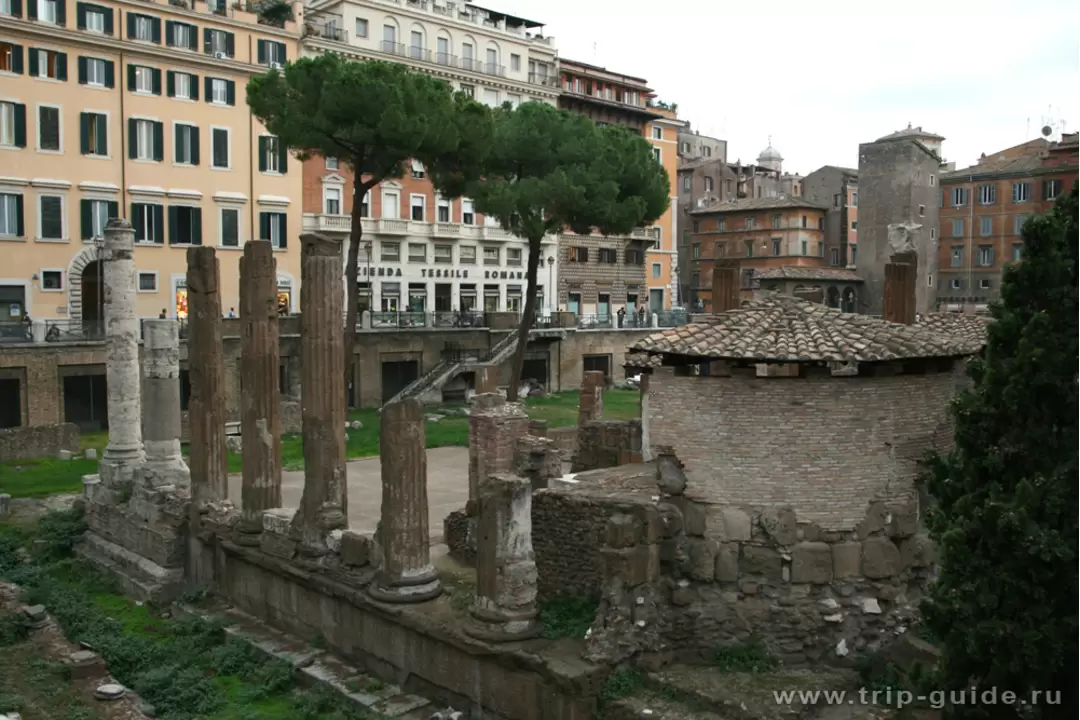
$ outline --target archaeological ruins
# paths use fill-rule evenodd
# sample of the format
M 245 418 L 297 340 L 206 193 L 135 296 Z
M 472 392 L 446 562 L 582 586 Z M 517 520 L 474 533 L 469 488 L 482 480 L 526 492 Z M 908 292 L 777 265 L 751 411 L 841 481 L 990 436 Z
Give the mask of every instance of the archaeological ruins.
M 84 478 L 88 534 L 78 550 L 139 599 L 168 600 L 186 588 L 209 587 L 235 607 L 299 638 L 315 637 L 375 676 L 467 711 L 510 720 L 577 720 L 594 717 L 600 683 L 621 662 L 653 667 L 699 659 L 718 648 L 758 638 L 785 664 L 846 664 L 863 651 L 887 646 L 911 624 L 922 588 L 934 575 L 934 549 L 920 521 L 928 500 L 917 482 L 922 453 L 952 443 L 947 406 L 967 358 L 981 351 L 984 328 L 971 318 L 914 317 L 906 300 L 914 274 L 898 267 L 886 271 L 886 319 L 847 314 L 798 299 L 771 295 L 743 304 L 738 299 L 736 265 L 719 263 L 713 278 L 717 315 L 633 339 L 628 357 L 641 371 L 641 421 L 603 420 L 603 372 L 584 372 L 577 428 L 552 431 L 490 387 L 480 387 L 470 403 L 468 502 L 445 518 L 444 542 L 475 585 L 466 607 L 455 601 L 432 556 L 424 409 L 416 398 L 387 403 L 381 420 L 381 518 L 376 533 L 349 529 L 345 458 L 341 246 L 317 234 L 301 236 L 301 426 L 304 444 L 304 488 L 299 507 L 282 507 L 274 257 L 267 242 L 248 242 L 241 267 L 243 485 L 239 507 L 228 499 L 218 263 L 210 247 L 189 250 L 191 421 L 189 465 L 180 456 L 179 339 L 174 320 L 152 321 L 140 335 L 134 304 L 133 229 L 123 220 L 111 220 L 106 231 L 109 440 L 96 475 Z M 542 639 L 541 606 L 562 593 L 600 598 L 590 631 L 572 642 Z

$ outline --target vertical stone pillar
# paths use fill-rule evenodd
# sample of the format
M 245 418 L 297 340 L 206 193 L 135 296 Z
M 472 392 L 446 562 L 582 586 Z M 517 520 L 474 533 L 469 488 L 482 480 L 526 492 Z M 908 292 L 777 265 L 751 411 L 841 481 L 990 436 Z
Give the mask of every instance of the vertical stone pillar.
M 485 478 L 481 484 L 479 508 L 476 597 L 471 611 L 472 621 L 463 628 L 471 636 L 490 642 L 503 642 L 536 637 L 540 629 L 536 616 L 537 574 L 531 538 L 531 489 L 529 480 L 511 475 L 494 475 Z
M 583 375 L 582 387 L 580 392 L 578 426 L 581 427 L 590 422 L 603 419 L 603 393 L 605 385 L 604 373 L 600 371 L 586 371 Z
M 345 447 L 344 327 L 342 319 L 344 313 L 341 244 L 319 234 L 301 234 L 301 318 L 302 432 L 305 467 L 303 492 L 300 506 L 293 520 L 293 528 L 299 542 L 299 551 L 310 558 L 327 553 L 326 538 L 330 532 L 347 526 Z
M 280 394 L 289 388 L 279 388 L 279 341 L 276 264 L 271 243 L 267 241 L 250 241 L 245 244 L 240 264 L 240 321 L 242 329 L 241 364 L 241 402 L 242 462 L 242 515 L 237 527 L 237 540 L 243 544 L 257 544 L 263 525 L 263 511 L 281 507 L 281 485 Z
M 712 282 L 712 314 L 717 315 L 739 307 L 740 303 L 739 274 L 739 261 L 731 259 L 717 259 L 714 264 Z
M 890 322 L 909 324 L 914 324 L 915 318 L 917 265 L 913 262 L 892 262 L 885 265 L 883 309 L 883 319 Z
M 491 365 L 478 365 L 475 370 L 474 391 L 476 395 L 495 393 L 497 391 L 498 379 L 498 372 L 496 367 Z
M 188 361 L 190 384 L 189 410 L 190 442 L 189 456 L 193 498 L 198 508 L 208 501 L 219 501 L 228 499 L 227 450 L 225 442 L 226 396 L 222 342 L 222 319 L 219 263 L 214 249 L 209 247 L 194 247 L 187 250 L 188 330 Z
M 143 326 L 144 350 L 143 365 L 143 405 L 145 462 L 142 476 L 149 488 L 173 487 L 186 488 L 190 486 L 189 470 L 182 457 L 180 440 L 181 426 L 179 328 L 177 321 L 165 319 L 145 320 Z
M 107 351 L 106 373 L 107 381 L 107 407 L 109 422 L 108 442 L 100 463 L 100 473 L 103 484 L 109 488 L 130 487 L 144 459 L 142 440 L 139 353 L 140 328 L 136 310 L 136 271 L 133 257 L 134 231 L 126 220 L 117 218 L 109 221 L 106 227 L 103 264 L 104 296 L 104 312 L 106 321 Z
M 441 582 L 430 560 L 429 515 L 425 437 L 425 418 L 422 404 L 414 398 L 389 404 L 382 409 L 380 435 L 380 454 L 382 477 L 382 500 L 378 537 L 383 556 L 381 568 L 369 590 L 374 599 L 394 603 L 424 602 L 441 594 Z
M 520 403 L 509 403 L 500 395 L 492 393 L 474 396 L 469 421 L 469 499 L 467 510 L 470 516 L 475 515 L 480 480 L 488 475 L 514 472 L 516 438 L 527 435 L 529 431 L 529 419 Z

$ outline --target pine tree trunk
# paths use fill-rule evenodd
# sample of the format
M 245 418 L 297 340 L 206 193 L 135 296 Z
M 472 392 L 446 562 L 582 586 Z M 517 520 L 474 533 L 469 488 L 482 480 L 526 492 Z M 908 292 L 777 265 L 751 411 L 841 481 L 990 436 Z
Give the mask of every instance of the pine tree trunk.
M 344 344 L 344 384 L 347 408 L 349 391 L 353 381 L 354 347 L 356 336 L 358 297 L 358 257 L 363 234 L 362 221 L 362 201 L 368 189 L 366 184 L 359 182 L 358 178 L 354 178 L 354 194 L 351 215 L 351 225 L 345 272 L 346 296 L 346 310 Z M 370 296 L 370 278 L 369 281 L 369 298 Z
M 511 373 L 507 393 L 507 400 L 512 402 L 518 400 L 518 394 L 522 378 L 523 367 L 530 331 L 536 314 L 537 282 L 537 273 L 540 260 L 542 236 L 528 239 L 529 248 L 527 266 L 527 284 L 525 304 L 518 329 L 518 342 L 513 356 Z M 548 292 L 553 291 L 549 287 Z

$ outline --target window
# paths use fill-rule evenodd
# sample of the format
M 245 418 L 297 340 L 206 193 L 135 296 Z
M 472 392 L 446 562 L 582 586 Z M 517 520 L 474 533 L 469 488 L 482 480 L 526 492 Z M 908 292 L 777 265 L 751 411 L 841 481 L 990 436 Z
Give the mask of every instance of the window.
M 95 33 L 109 35 L 113 35 L 113 11 L 105 7 L 80 2 L 76 4 L 77 12 L 77 28 Z
M 436 221 L 442 223 L 447 223 L 451 222 L 451 210 L 450 201 L 440 197 L 436 197 L 436 206 L 437 216 Z
M 984 184 L 979 186 L 978 191 L 979 203 L 985 205 L 995 204 L 996 200 L 996 184 Z
M 968 189 L 963 187 L 952 188 L 951 195 L 951 203 L 953 207 L 958 207 L 967 205 Z
M 41 290 L 47 292 L 59 292 L 63 290 L 63 271 L 59 270 L 41 270 Z
M 772 238 L 771 242 L 772 244 L 772 256 L 780 256 L 782 251 L 782 238 Z M 804 240 L 803 242 L 805 247 L 806 240 Z
M 612 248 L 598 248 L 598 262 L 605 264 L 615 264 L 617 261 L 617 251 Z
M 413 159 L 411 161 L 411 176 L 415 179 L 423 179 L 425 176 L 425 170 L 423 164 L 419 160 Z
M 166 92 L 169 97 L 173 97 L 177 99 L 192 100 L 199 100 L 199 91 L 198 78 L 196 75 L 174 71 L 168 71 L 166 77 Z
M 656 126 L 651 127 L 651 134 L 653 139 L 658 140 L 663 140 L 663 128 Z
M 808 221 L 807 216 L 803 215 L 802 217 L 801 215 L 801 227 L 803 228 L 807 228 L 808 226 Z
M 521 69 L 521 56 L 517 54 L 510 54 L 510 61 L 511 71 L 515 72 L 519 72 Z
M 950 263 L 951 267 L 963 267 L 963 260 L 964 250 L 962 246 L 952 246 Z
M 929 183 L 931 187 L 935 186 L 936 182 L 936 177 L 932 174 L 930 175 L 929 176 Z
M 483 91 L 483 101 L 487 106 L 495 108 L 500 106 L 499 97 L 499 91 L 485 88 Z
M 38 150 L 57 152 L 61 150 L 61 141 L 60 108 L 53 106 L 43 106 L 38 106 L 38 127 L 39 131 Z
M 920 217 L 924 217 L 925 215 L 925 205 L 919 205 L 918 209 L 918 213 Z
M 952 219 L 952 237 L 964 237 L 964 221 L 962 218 Z
M 696 272 L 691 275 L 691 288 L 700 288 L 700 274 Z
M 23 71 L 23 49 L 21 45 L 17 45 L 7 42 L 0 42 L 0 71 L 21 74 Z
M 161 122 L 131 118 L 129 122 L 129 158 L 147 161 L 163 161 L 163 126 Z
M 699 260 L 701 256 L 701 247 L 700 243 L 693 243 L 691 247 L 692 251 L 692 260 Z
M 422 222 L 425 220 L 425 197 L 422 195 L 410 195 L 410 218 L 415 221 Z
M 476 246 L 461 246 L 459 249 L 459 261 L 464 264 L 476 264 Z
M 324 213 L 330 215 L 338 215 L 342 214 L 341 196 L 342 190 L 337 187 L 324 187 L 323 193 L 324 205 Z
M 325 168 L 328 170 L 338 170 L 340 166 L 338 158 L 334 157 L 325 157 Z
M 980 236 L 991 236 L 993 230 L 992 229 L 993 221 L 992 217 L 980 217 Z
M 118 203 L 113 201 L 82 199 L 80 203 L 80 214 L 81 238 L 85 243 L 103 237 L 108 219 L 118 217 L 119 213 Z
M 577 246 L 568 247 L 568 262 L 584 263 L 588 263 L 588 248 Z
M 186 23 L 174 21 L 166 21 L 166 42 L 167 46 L 194 51 L 198 49 L 197 40 L 197 30 L 196 26 Z
M 22 195 L 3 193 L 0 196 L 0 236 L 7 237 L 20 237 L 24 235 L 23 205 L 23 199 Z
M 459 89 L 466 94 L 470 98 L 475 98 L 475 87 L 471 85 L 461 84 Z
M 692 187 L 692 177 L 689 175 L 683 175 L 683 191 L 690 192 Z
M 853 231 L 857 231 L 857 221 L 852 221 L 851 224 L 851 230 Z
M 420 243 L 408 243 L 408 261 L 418 263 L 426 263 L 427 259 L 426 248 L 427 248 L 426 244 Z
M 381 213 L 381 218 L 392 219 L 396 219 L 400 217 L 400 201 L 398 193 L 393 191 L 383 190 L 382 194 Z
M 31 18 L 39 21 L 63 26 L 65 23 L 65 3 L 54 0 L 25 0 L 28 4 L 28 14 L 31 14 Z
M 1026 223 L 1027 217 L 1026 215 L 1018 215 L 1014 217 L 1014 229 L 1013 234 L 1018 235 L 1022 235 L 1023 226 Z
M 202 231 L 201 208 L 188 206 L 169 206 L 168 210 L 169 240 L 170 245 L 201 245 Z
M 981 290 L 989 290 L 991 286 L 991 280 L 984 278 L 979 280 L 979 286 Z
M 230 159 L 230 131 L 226 128 L 212 128 L 211 134 L 212 146 L 211 148 L 212 152 L 211 167 L 219 169 L 227 169 L 231 166 Z
M 719 258 L 726 256 L 726 242 L 716 242 L 714 250 L 714 257 Z
M 662 267 L 660 263 L 652 263 L 651 268 L 651 277 L 654 279 L 660 279 L 662 276 Z
M 400 261 L 400 244 L 396 242 L 382 242 L 380 245 L 380 260 L 384 262 L 396 262 Z
M 851 245 L 849 248 L 849 253 L 850 257 L 849 264 L 853 267 L 856 263 L 857 246 Z
M 950 282 L 950 290 L 963 290 L 963 280 L 960 278 L 953 278 Z
M 753 240 L 745 240 L 744 243 L 745 253 L 745 257 L 754 257 L 754 251 Z
M 157 292 L 157 274 L 154 272 L 138 272 L 138 292 Z
M 61 240 L 65 239 L 64 206 L 64 199 L 59 196 L 41 195 L 39 199 L 39 235 L 40 239 Z
M 162 244 L 164 240 L 164 209 L 162 205 L 154 204 L 132 203 L 132 222 L 135 232 L 135 242 L 140 243 L 151 243 Z
M 753 217 L 746 217 L 744 220 L 744 228 L 746 231 L 750 231 L 754 230 L 755 225 L 755 221 Z
M 508 102 L 512 108 L 517 108 L 522 103 L 521 95 L 513 93 L 507 93 L 505 102 Z
M 662 162 L 661 148 L 652 147 L 654 148 L 651 148 L 653 156 L 657 162 Z
M 160 43 L 161 39 L 161 28 L 160 19 L 150 16 L 127 12 L 127 36 L 129 40 L 133 40 L 147 42 Z
M 780 229 L 781 227 L 782 216 L 779 214 L 773 214 L 772 217 L 772 229 Z
M 80 116 L 80 152 L 85 155 L 108 157 L 107 124 L 107 118 L 104 114 L 83 112 Z
M 33 77 L 52 79 L 62 81 L 67 81 L 67 54 L 58 52 L 34 48 L 29 48 L 28 53 L 30 70 L 29 74 Z
M 234 36 L 232 33 L 216 29 L 204 28 L 204 52 L 215 57 L 233 57 L 235 52 L 235 45 Z
M 383 50 L 389 52 L 393 51 L 397 36 L 395 31 L 397 30 L 396 25 L 384 24 L 383 29 Z
M 717 232 L 724 232 L 726 227 L 726 220 L 723 218 L 717 218 Z
M 635 248 L 627 248 L 625 251 L 625 258 L 624 262 L 626 265 L 643 266 L 645 262 L 645 255 L 643 250 Z
M 434 245 L 434 263 L 447 264 L 452 263 L 452 245 Z
M 1026 202 L 1030 200 L 1030 182 L 1018 182 L 1012 184 L 1012 199 L 1014 203 Z
M 830 265 L 835 266 L 839 265 L 839 248 L 830 248 Z
M 506 264 L 509 266 L 521 266 L 522 262 L 522 252 L 521 248 L 507 248 L 506 253 Z M 612 253 L 613 257 L 615 253 L 613 249 Z M 611 262 L 615 262 L 614 256 Z
M 834 197 L 834 201 L 833 205 L 834 207 L 839 208 L 841 204 L 841 195 L 839 194 L 835 194 Z
M 1051 179 L 1043 182 L 1043 200 L 1048 201 L 1053 200 L 1061 194 L 1062 190 L 1062 181 L 1059 179 Z
M 186 165 L 199 165 L 199 127 L 183 124 L 174 124 L 174 163 Z
M 278 249 L 286 249 L 288 236 L 287 231 L 287 214 L 278 212 L 261 212 L 259 217 L 260 223 L 260 239 L 270 241 L 273 248 Z
M 850 205 L 853 207 L 857 207 L 858 205 L 858 196 L 857 192 L 853 192 L 851 195 L 851 201 Z
M 462 223 L 465 225 L 475 225 L 475 219 L 474 204 L 472 200 L 466 199 L 461 200 L 462 206 Z
M 977 262 L 980 267 L 992 267 L 994 264 L 994 251 L 992 246 L 986 245 L 980 245 L 978 248 Z
M 804 256 L 808 255 L 808 240 L 804 239 L 801 242 L 801 254 Z
M 500 265 L 500 249 L 496 247 L 485 247 L 483 250 L 483 265 Z
M 259 168 L 260 172 L 283 174 L 287 173 L 287 149 L 277 136 L 266 135 L 259 138 Z
M 220 217 L 221 221 L 221 236 L 220 241 L 222 247 L 239 247 L 239 209 L 235 208 L 222 208 Z
M 157 69 L 143 66 L 128 65 L 128 80 L 129 90 L 139 93 L 148 94 L 161 94 L 161 71 Z
M 364 218 L 369 218 L 370 216 L 371 201 L 370 200 L 371 195 L 370 190 L 362 197 L 360 212 L 360 216 Z
M 1021 260 L 1023 248 L 1023 243 L 1013 243 L 1011 250 L 1011 257 L 1012 261 L 1016 262 Z
M 234 81 L 215 78 L 205 78 L 207 101 L 213 104 L 235 106 L 235 85 Z
M 355 36 L 358 38 L 367 38 L 369 31 L 368 19 L 358 18 L 355 24 Z
M 78 80 L 80 84 L 96 87 L 105 87 L 110 88 L 114 87 L 114 63 L 98 58 L 78 57 Z
M 280 42 L 260 39 L 257 44 L 257 60 L 260 65 L 264 65 L 273 68 L 279 68 L 283 67 L 287 60 L 285 44 Z

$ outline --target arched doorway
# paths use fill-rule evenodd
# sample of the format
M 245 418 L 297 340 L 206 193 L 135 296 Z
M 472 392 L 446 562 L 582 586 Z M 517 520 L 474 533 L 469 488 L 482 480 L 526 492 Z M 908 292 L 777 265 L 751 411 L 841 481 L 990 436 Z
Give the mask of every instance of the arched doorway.
M 101 263 L 102 251 L 98 246 L 88 244 L 76 253 L 69 264 L 67 273 L 68 285 L 68 301 L 67 314 L 73 330 L 77 330 L 84 320 L 90 323 L 86 327 L 87 332 L 96 331 L 102 335 L 104 328 L 104 298 L 103 267 Z M 91 287 L 88 292 L 84 292 L 84 279 Z
M 841 309 L 845 312 L 852 313 L 856 311 L 856 294 L 853 288 L 847 287 L 843 292 Z
M 103 265 L 101 260 L 95 260 L 88 263 L 83 269 L 81 275 L 81 294 L 82 324 L 84 335 L 92 337 L 99 337 L 104 335 L 104 296 Z
M 836 286 L 829 286 L 826 296 L 826 303 L 829 308 L 838 308 L 840 305 L 840 294 Z

